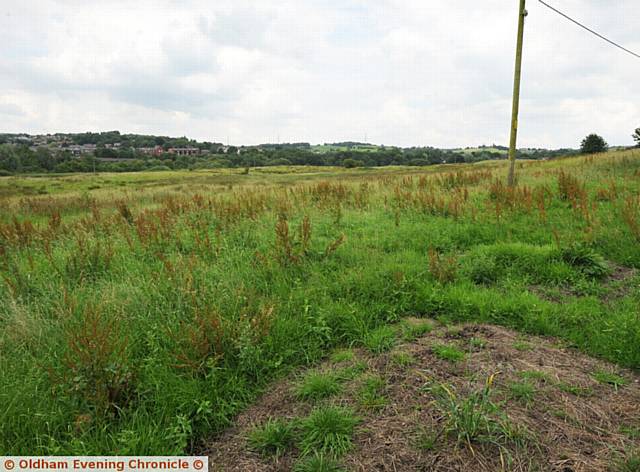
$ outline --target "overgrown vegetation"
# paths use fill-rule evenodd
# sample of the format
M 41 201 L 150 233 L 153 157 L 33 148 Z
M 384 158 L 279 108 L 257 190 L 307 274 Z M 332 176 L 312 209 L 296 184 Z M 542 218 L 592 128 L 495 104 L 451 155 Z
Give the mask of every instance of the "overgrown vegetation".
M 502 185 L 506 168 L 499 162 L 415 170 L 404 168 L 322 172 L 315 169 L 241 173 L 237 171 L 134 174 L 0 179 L 0 422 L 0 454 L 181 454 L 195 449 L 201 440 L 221 430 L 270 380 L 298 366 L 313 363 L 335 349 L 362 346 L 378 354 L 429 331 L 430 324 L 401 323 L 404 317 L 495 323 L 533 334 L 553 335 L 590 354 L 633 368 L 640 367 L 639 299 L 635 269 L 640 268 L 640 153 L 630 151 L 547 162 L 519 162 L 519 185 L 514 190 Z M 566 391 L 581 395 L 580 387 L 565 385 Z M 460 357 L 443 349 L 441 358 Z M 349 354 L 336 354 L 338 360 L 349 361 Z M 464 356 L 467 345 L 454 348 Z

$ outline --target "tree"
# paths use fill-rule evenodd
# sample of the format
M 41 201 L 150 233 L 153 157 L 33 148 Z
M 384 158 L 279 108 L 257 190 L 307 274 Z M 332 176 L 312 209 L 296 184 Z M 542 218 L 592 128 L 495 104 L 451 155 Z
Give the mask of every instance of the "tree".
M 600 136 L 596 134 L 590 134 L 582 141 L 581 146 L 581 152 L 584 154 L 592 154 L 604 152 L 608 149 L 608 145 L 604 139 Z
M 640 128 L 637 128 L 632 136 L 635 141 L 637 142 L 637 146 L 640 147 Z

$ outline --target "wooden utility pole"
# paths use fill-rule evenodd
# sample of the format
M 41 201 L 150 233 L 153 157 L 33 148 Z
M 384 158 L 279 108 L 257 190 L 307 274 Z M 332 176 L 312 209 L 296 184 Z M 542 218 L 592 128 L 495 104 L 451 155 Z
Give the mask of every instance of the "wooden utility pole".
M 514 82 L 512 112 L 509 157 L 510 162 L 509 166 L 508 181 L 509 186 L 515 186 L 515 170 L 516 150 L 518 125 L 519 103 L 521 75 L 524 28 L 524 24 L 527 13 L 525 6 L 526 0 L 520 0 L 519 13 L 517 45 L 516 52 L 516 60 Z

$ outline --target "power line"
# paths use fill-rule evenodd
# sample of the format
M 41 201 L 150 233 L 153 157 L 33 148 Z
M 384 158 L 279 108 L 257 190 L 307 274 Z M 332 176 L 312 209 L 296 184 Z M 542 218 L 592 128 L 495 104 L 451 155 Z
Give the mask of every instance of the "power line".
M 569 20 L 584 29 L 600 38 L 614 46 L 640 59 L 640 55 L 609 39 L 586 26 L 562 12 L 552 6 L 541 0 L 538 1 L 548 8 Z

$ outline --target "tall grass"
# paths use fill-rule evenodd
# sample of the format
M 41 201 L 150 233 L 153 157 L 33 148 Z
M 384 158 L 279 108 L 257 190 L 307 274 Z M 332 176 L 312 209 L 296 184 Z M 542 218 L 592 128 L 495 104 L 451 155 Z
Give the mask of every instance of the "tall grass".
M 386 325 L 408 315 L 496 323 L 527 332 L 558 336 L 589 353 L 631 368 L 640 367 L 640 324 L 637 293 L 610 289 L 607 275 L 615 265 L 640 268 L 637 228 L 640 154 L 631 152 L 606 154 L 598 160 L 578 158 L 527 164 L 514 191 L 502 185 L 505 168 L 497 163 L 461 167 L 461 171 L 423 169 L 336 173 L 335 177 L 207 175 L 206 185 L 182 185 L 195 177 L 176 174 L 156 187 L 148 187 L 143 174 L 122 188 L 106 176 L 103 188 L 88 195 L 71 186 L 45 197 L 7 198 L 0 212 L 0 433 L 0 454 L 167 454 L 188 452 L 213 433 L 222 429 L 269 381 L 296 366 L 316 362 L 333 348 L 363 344 L 378 352 L 393 346 L 394 335 Z M 537 294 L 561 286 L 560 302 Z

